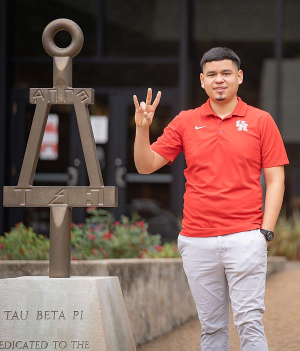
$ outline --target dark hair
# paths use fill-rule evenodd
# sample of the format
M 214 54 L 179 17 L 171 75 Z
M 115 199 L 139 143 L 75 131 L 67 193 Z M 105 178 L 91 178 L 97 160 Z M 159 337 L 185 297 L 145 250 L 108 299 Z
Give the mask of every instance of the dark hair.
M 227 59 L 232 60 L 236 65 L 239 71 L 241 63 L 240 59 L 235 52 L 228 48 L 219 47 L 215 47 L 206 52 L 203 56 L 200 62 L 201 71 L 203 72 L 203 68 L 206 62 L 219 61 Z

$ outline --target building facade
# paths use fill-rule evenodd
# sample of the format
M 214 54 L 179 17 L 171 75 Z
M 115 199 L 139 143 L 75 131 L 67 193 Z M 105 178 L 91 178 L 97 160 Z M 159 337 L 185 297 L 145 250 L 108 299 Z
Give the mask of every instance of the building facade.
M 183 170 L 185 166 L 182 154 L 171 167 L 167 166 L 152 175 L 138 175 L 134 166 L 133 155 L 133 145 L 135 133 L 133 94 L 137 95 L 140 100 L 144 99 L 148 87 L 162 91 L 162 98 L 151 127 L 151 142 L 162 133 L 164 128 L 180 110 L 196 107 L 205 102 L 206 97 L 199 84 L 200 67 L 199 62 L 204 52 L 215 46 L 231 47 L 241 57 L 244 80 L 238 95 L 247 103 L 269 111 L 280 128 L 291 164 L 286 169 L 287 184 L 284 202 L 287 211 L 300 205 L 300 159 L 299 155 L 300 135 L 300 119 L 297 115 L 299 101 L 298 97 L 300 84 L 300 2 L 295 0 L 254 0 L 246 2 L 235 0 L 222 1 L 182 0 L 87 0 L 54 0 L 50 1 L 28 0 L 2 0 L 0 6 L 1 27 L 0 40 L 1 59 L 0 104 L 0 186 L 17 184 L 35 107 L 29 104 L 29 87 L 52 87 L 52 58 L 44 51 L 41 40 L 43 31 L 47 24 L 58 18 L 67 18 L 76 22 L 84 32 L 85 41 L 82 51 L 73 60 L 73 87 L 91 87 L 95 89 L 95 103 L 89 107 L 95 129 L 96 146 L 105 185 L 116 185 L 119 189 L 119 207 L 112 210 L 116 217 L 136 210 L 148 219 L 165 214 L 171 218 L 169 223 L 157 220 L 158 231 L 182 215 L 184 184 Z M 52 147 L 44 150 L 38 163 L 34 185 L 88 185 L 88 179 L 73 106 L 53 105 L 51 109 L 52 123 Z M 21 221 L 34 227 L 38 232 L 47 233 L 49 222 L 49 210 L 38 208 L 1 208 L 0 213 L 1 233 Z M 59 47 L 67 47 L 72 39 L 67 32 L 59 32 L 54 39 Z M 85 209 L 73 209 L 73 222 L 81 222 L 85 216 Z

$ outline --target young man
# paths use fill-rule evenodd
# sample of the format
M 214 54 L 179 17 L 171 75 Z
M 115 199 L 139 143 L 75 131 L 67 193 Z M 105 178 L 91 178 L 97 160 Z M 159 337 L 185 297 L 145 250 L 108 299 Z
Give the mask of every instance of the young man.
M 243 73 L 240 69 L 240 59 L 232 50 L 225 48 L 214 48 L 204 54 L 200 64 L 202 72 L 200 76 L 201 85 L 209 97 L 206 103 L 196 109 L 181 112 L 165 129 L 163 135 L 153 144 L 149 145 L 149 128 L 161 95 L 160 91 L 151 106 L 152 92 L 149 88 L 146 101 L 140 103 L 134 95 L 136 130 L 136 135 L 134 156 L 136 167 L 139 173 L 148 174 L 167 164 L 171 164 L 181 151 L 184 151 L 187 167 L 184 172 L 186 179 L 186 189 L 184 197 L 184 214 L 182 230 L 178 238 L 178 245 L 183 261 L 183 265 L 196 306 L 202 327 L 201 340 L 201 351 L 229 351 L 228 335 L 229 297 L 233 308 L 234 322 L 239 334 L 242 351 L 268 351 L 262 320 L 264 309 L 264 298 L 267 263 L 267 246 L 274 236 L 273 231 L 281 208 L 284 191 L 284 165 L 289 163 L 279 131 L 272 117 L 266 112 L 248 105 L 236 96 L 238 89 L 243 80 Z M 259 178 L 263 167 L 266 184 L 265 210 L 262 214 L 262 191 Z

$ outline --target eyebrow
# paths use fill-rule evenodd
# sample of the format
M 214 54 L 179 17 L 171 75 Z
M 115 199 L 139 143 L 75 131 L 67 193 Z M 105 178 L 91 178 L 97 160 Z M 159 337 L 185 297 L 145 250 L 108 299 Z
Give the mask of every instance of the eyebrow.
M 230 69 L 226 69 L 221 71 L 222 73 L 227 72 L 232 72 L 232 70 Z M 207 72 L 205 73 L 207 74 L 214 73 L 217 71 L 209 71 Z

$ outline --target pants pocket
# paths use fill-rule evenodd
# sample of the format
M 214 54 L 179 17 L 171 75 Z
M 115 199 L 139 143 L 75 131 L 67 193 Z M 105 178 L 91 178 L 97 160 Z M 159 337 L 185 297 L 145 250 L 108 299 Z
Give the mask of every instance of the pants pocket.
M 181 236 L 179 233 L 177 240 L 177 247 L 180 253 L 181 253 Z
M 266 250 L 267 250 L 267 244 L 265 236 L 260 231 L 260 229 L 258 229 L 256 230 L 257 236 L 258 236 L 260 241 L 262 241 L 262 243 L 263 243 Z

